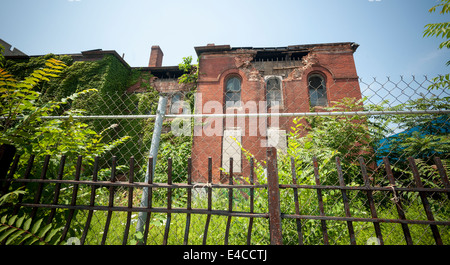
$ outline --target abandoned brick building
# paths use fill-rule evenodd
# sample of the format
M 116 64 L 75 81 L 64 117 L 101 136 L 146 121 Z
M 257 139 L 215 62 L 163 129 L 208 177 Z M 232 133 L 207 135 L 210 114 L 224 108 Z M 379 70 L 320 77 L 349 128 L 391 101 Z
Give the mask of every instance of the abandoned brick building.
M 316 111 L 346 97 L 361 99 L 361 94 L 353 54 L 359 46 L 355 42 L 315 44 L 270 48 L 234 47 L 210 44 L 195 48 L 199 61 L 199 71 L 195 103 L 195 114 L 238 113 L 302 113 Z M 213 183 L 224 181 L 222 170 L 229 171 L 229 158 L 233 157 L 233 172 L 236 176 L 249 174 L 249 163 L 238 143 L 258 160 L 265 160 L 267 146 L 274 146 L 282 150 L 286 149 L 287 142 L 286 138 L 293 125 L 291 117 L 280 117 L 275 119 L 271 117 L 219 118 L 203 117 L 195 121 L 192 149 L 192 181 L 207 183 L 208 171 L 208 157 L 212 157 Z M 166 114 L 179 114 L 180 110 L 171 108 L 177 101 L 181 101 L 186 93 L 191 90 L 192 86 L 178 83 L 178 78 L 184 73 L 176 66 L 162 66 L 163 52 L 159 46 L 152 46 L 148 67 L 135 67 L 140 71 L 151 74 L 150 80 L 142 79 L 127 89 L 127 93 L 145 92 L 149 86 L 166 95 L 168 99 Z M 107 54 L 114 55 L 124 66 L 131 68 L 115 51 L 92 50 L 72 55 L 75 60 L 98 60 Z M 27 56 L 22 53 L 9 56 Z M 145 87 L 141 82 L 148 82 Z

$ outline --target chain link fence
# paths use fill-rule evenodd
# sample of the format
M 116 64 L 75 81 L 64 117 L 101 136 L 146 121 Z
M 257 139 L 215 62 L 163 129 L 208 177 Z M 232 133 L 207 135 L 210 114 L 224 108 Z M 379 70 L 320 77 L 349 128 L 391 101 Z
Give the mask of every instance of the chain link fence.
M 193 208 L 207 208 L 206 189 L 208 185 L 208 157 L 212 158 L 212 183 L 229 183 L 228 174 L 233 171 L 233 185 L 249 184 L 250 158 L 255 160 L 255 183 L 266 184 L 266 147 L 276 147 L 278 151 L 279 184 L 292 184 L 291 165 L 295 170 L 297 184 L 315 186 L 313 156 L 318 160 L 321 185 L 340 185 L 335 160 L 339 155 L 346 186 L 363 186 L 364 181 L 360 171 L 358 158 L 363 157 L 366 162 L 369 179 L 372 187 L 390 186 L 383 163 L 383 157 L 389 157 L 398 187 L 415 186 L 408 164 L 408 157 L 414 158 L 426 187 L 444 187 L 431 157 L 439 156 L 448 172 L 450 168 L 450 91 L 446 89 L 427 89 L 434 82 L 427 76 L 327 80 L 321 75 L 311 75 L 307 87 L 293 86 L 278 76 L 267 77 L 265 91 L 247 91 L 241 88 L 240 78 L 230 78 L 219 93 L 215 102 L 203 102 L 200 91 L 176 91 L 163 95 L 169 98 L 165 111 L 153 183 L 167 182 L 168 158 L 172 159 L 173 183 L 187 183 L 188 158 L 192 158 L 192 180 L 197 186 L 193 191 Z M 129 159 L 134 156 L 134 181 L 145 181 L 148 158 L 155 126 L 158 92 L 146 92 L 90 96 L 89 100 L 73 101 L 72 108 L 85 109 L 85 112 L 75 112 L 69 117 L 42 117 L 47 119 L 82 123 L 101 134 L 101 143 L 115 143 L 105 147 L 99 162 L 99 179 L 108 179 L 111 175 L 110 167 L 113 156 L 117 156 L 115 178 L 119 181 L 128 181 Z M 150 217 L 150 232 L 147 244 L 162 244 L 166 222 L 172 223 L 168 244 L 183 244 L 186 215 L 173 213 L 170 219 L 163 213 L 153 213 Z M 365 192 L 350 189 L 347 193 L 352 217 L 370 218 L 370 211 Z M 408 219 L 427 220 L 418 195 L 399 192 L 399 197 Z M 334 190 L 323 190 L 323 211 L 328 215 L 346 217 L 340 193 Z M 303 215 L 319 215 L 318 195 L 312 190 L 303 190 L 298 194 L 299 210 Z M 226 216 L 212 216 L 206 244 L 222 244 L 228 220 Z M 301 220 L 304 244 L 322 244 L 321 220 Z M 107 215 L 105 211 L 94 211 L 86 244 L 100 244 Z M 375 206 L 380 218 L 396 219 L 395 205 L 386 192 L 374 192 Z M 106 244 L 121 244 L 127 212 L 114 212 Z M 246 244 L 247 218 L 234 217 L 229 227 L 229 244 Z M 430 194 L 435 220 L 449 221 L 450 208 L 448 197 L 438 193 Z M 344 221 L 327 221 L 330 244 L 348 244 L 348 232 Z M 189 244 L 202 244 L 207 215 L 192 214 Z M 382 223 L 385 244 L 405 244 L 400 224 Z M 267 219 L 254 218 L 251 244 L 268 244 Z M 414 244 L 432 244 L 433 240 L 429 225 L 414 225 L 411 231 Z M 364 244 L 375 235 L 370 223 L 354 222 L 354 228 L 358 244 Z M 297 245 L 296 219 L 283 219 L 283 243 Z M 233 211 L 248 211 L 250 189 L 239 189 L 233 196 Z M 296 214 L 293 189 L 283 189 L 281 193 L 281 213 Z M 228 210 L 228 193 L 221 189 L 213 189 L 212 209 Z M 167 205 L 167 189 L 153 188 L 153 207 Z M 186 190 L 174 188 L 172 196 L 174 206 L 186 207 Z M 129 190 L 122 188 L 114 192 L 114 206 L 127 205 Z M 74 233 L 81 233 L 88 211 L 79 211 L 73 225 Z M 107 206 L 109 202 L 108 188 L 98 188 L 96 203 Z M 267 206 L 262 200 L 263 194 L 256 192 L 254 212 L 266 212 Z M 139 214 L 134 212 L 131 216 L 132 235 L 128 243 L 140 236 L 136 228 Z M 134 189 L 133 206 L 140 206 L 143 189 Z M 450 243 L 448 227 L 439 227 L 445 245 Z M 80 190 L 78 200 L 89 202 L 90 190 Z M 61 188 L 61 198 L 71 198 L 70 184 Z M 81 175 L 90 179 L 92 162 Z

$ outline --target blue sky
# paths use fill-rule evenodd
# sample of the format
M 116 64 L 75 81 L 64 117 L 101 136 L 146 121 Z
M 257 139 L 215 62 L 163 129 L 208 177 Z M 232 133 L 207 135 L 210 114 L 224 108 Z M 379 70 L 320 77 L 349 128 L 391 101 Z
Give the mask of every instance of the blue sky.
M 355 42 L 361 45 L 355 53 L 356 68 L 360 77 L 364 78 L 406 75 L 427 75 L 432 76 L 449 72 L 450 68 L 444 65 L 450 58 L 450 51 L 437 49 L 441 39 L 433 38 L 422 38 L 425 23 L 449 21 L 449 15 L 430 14 L 427 10 L 438 2 L 431 0 L 276 0 L 185 1 L 167 0 L 152 1 L 134 0 L 0 0 L 1 16 L 0 37 L 15 47 L 30 55 L 37 55 L 51 53 L 78 53 L 82 51 L 100 48 L 104 50 L 115 50 L 121 55 L 125 52 L 125 60 L 132 66 L 147 66 L 151 45 L 160 45 L 164 53 L 163 65 L 177 65 L 183 57 L 191 55 L 195 57 L 194 46 L 203 46 L 209 43 L 222 44 L 229 44 L 234 47 L 276 47 L 300 44 L 340 42 Z

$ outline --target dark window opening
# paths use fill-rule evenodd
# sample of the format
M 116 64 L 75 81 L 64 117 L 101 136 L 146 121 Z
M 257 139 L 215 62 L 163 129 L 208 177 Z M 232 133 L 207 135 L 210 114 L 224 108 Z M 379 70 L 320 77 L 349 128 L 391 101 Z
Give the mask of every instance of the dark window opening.
M 275 77 L 271 78 L 267 81 L 267 107 L 269 108 L 274 106 L 278 106 L 282 104 L 281 84 L 280 80 L 278 78 Z
M 230 107 L 239 106 L 239 102 L 241 101 L 241 83 L 239 79 L 240 78 L 234 77 L 228 80 L 226 84 L 226 100 L 225 98 L 226 103 L 226 107 Z
M 323 78 L 321 76 L 317 75 L 312 75 L 308 80 L 309 85 L 309 89 L 310 103 L 312 107 L 317 106 L 327 106 L 327 98 L 325 82 Z

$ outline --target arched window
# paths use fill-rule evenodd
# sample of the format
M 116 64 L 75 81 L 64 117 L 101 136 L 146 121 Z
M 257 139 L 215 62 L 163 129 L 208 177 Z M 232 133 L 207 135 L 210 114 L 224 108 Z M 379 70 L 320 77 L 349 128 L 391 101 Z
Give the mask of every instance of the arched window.
M 323 77 L 317 74 L 309 77 L 308 82 L 308 83 L 310 102 L 311 107 L 318 106 L 327 106 L 327 98 L 325 81 Z
M 239 104 L 241 100 L 241 82 L 239 78 L 237 77 L 233 77 L 229 79 L 228 79 L 226 83 L 226 87 L 225 92 L 226 94 L 225 99 L 226 103 L 226 107 L 230 107 L 239 106 Z
M 267 99 L 267 107 L 269 108 L 275 106 L 280 106 L 282 103 L 281 82 L 279 78 L 276 77 L 272 77 L 267 80 L 267 96 L 266 101 Z

